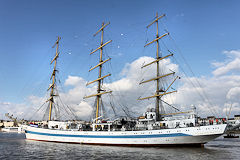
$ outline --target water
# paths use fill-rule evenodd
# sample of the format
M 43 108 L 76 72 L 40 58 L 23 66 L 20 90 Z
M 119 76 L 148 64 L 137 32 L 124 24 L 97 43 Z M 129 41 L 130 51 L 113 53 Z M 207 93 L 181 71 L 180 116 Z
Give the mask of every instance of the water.
M 240 139 L 224 139 L 221 137 L 213 141 L 206 144 L 204 148 L 148 148 L 126 147 L 100 146 L 61 143 L 41 142 L 36 141 L 26 140 L 24 134 L 12 133 L 4 133 L 0 132 L 0 160 L 10 159 L 8 160 L 35 159 L 85 159 L 89 160 L 94 159 L 131 159 L 135 160 L 144 159 L 154 159 L 163 160 L 167 159 L 176 160 L 182 159 L 191 160 L 200 160 L 215 159 L 219 160 L 240 159 Z

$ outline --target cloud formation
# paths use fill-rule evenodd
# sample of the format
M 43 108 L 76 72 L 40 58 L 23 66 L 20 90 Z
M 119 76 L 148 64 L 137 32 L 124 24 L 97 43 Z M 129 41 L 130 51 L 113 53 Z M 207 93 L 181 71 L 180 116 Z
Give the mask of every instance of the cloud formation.
M 238 50 L 233 50 L 229 51 L 224 51 L 223 53 L 228 57 L 225 62 L 217 63 L 213 63 L 213 65 L 217 67 L 213 72 L 213 75 L 216 76 L 220 76 L 234 72 L 236 72 L 240 73 L 240 51 Z

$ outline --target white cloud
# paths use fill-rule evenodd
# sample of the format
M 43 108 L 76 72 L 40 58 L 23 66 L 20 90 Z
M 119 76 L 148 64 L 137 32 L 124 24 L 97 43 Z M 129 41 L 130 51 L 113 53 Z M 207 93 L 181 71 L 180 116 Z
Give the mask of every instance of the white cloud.
M 213 74 L 216 76 L 220 76 L 228 73 L 232 71 L 239 71 L 240 69 L 240 64 L 239 66 L 240 62 L 240 58 L 237 58 L 228 63 L 220 67 L 213 71 Z
M 218 68 L 216 67 L 221 67 L 226 63 L 222 62 L 212 62 L 212 64 L 211 62 L 212 66 Z
M 233 58 L 240 57 L 240 50 L 236 50 L 226 51 L 226 50 L 222 52 L 229 57 Z
M 85 82 L 83 79 L 83 78 L 75 76 L 68 76 L 67 80 L 65 81 L 64 85 L 68 85 L 75 86 L 79 84 L 81 84 Z
M 240 110 L 240 103 L 236 102 L 232 103 L 234 102 L 227 102 L 229 103 L 225 103 L 224 106 L 223 110 L 222 110 L 227 116 L 231 117 L 235 116 L 233 115 L 237 113 L 239 114 Z
M 32 110 L 33 109 L 29 106 L 24 104 L 16 104 L 8 102 L 2 102 L 1 104 L 0 102 L 1 113 L 0 111 L 1 115 L 0 118 L 3 119 L 7 119 L 7 117 L 5 117 L 5 114 L 8 113 L 14 117 L 18 119 L 22 119 L 26 114 L 27 113 L 31 112 Z
M 231 88 L 228 92 L 226 97 L 228 98 L 226 99 L 233 100 L 240 100 L 240 87 L 235 87 Z
M 82 101 L 77 105 L 71 105 L 71 107 L 73 110 L 76 116 L 80 119 L 91 120 L 88 118 L 90 118 L 89 116 L 91 115 L 92 111 L 93 110 L 91 105 L 86 102 Z
M 232 50 L 230 51 L 223 51 L 223 52 L 227 57 L 227 59 L 223 62 L 213 62 L 212 65 L 217 68 L 213 71 L 213 75 L 216 76 L 221 76 L 227 74 L 231 74 L 235 72 L 236 72 L 240 73 L 240 50 Z
M 176 100 L 176 104 L 182 105 L 184 104 L 188 106 L 192 104 L 196 105 L 200 115 L 203 116 L 212 115 L 225 117 L 225 112 L 222 110 L 227 107 L 223 105 L 229 101 L 234 102 L 233 99 L 229 99 L 226 97 L 230 97 L 231 90 L 237 85 L 239 85 L 238 83 L 240 79 L 240 76 L 236 76 L 230 75 L 229 76 L 215 77 L 206 77 L 194 78 L 190 78 L 192 83 L 191 82 L 190 84 L 189 80 L 183 78 L 183 85 L 179 87 L 178 92 L 178 94 Z M 197 87 L 196 88 L 191 84 L 193 83 L 197 86 L 197 80 L 201 85 L 201 87 Z M 237 100 L 236 97 L 235 100 Z

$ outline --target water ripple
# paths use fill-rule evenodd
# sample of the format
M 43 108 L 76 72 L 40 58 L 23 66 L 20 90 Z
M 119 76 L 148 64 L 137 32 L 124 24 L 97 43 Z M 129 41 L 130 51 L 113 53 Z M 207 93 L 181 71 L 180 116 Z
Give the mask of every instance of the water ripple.
M 125 147 L 101 146 L 59 143 L 43 142 L 25 140 L 24 134 L 10 133 L 0 133 L 0 159 L 3 160 L 8 159 L 12 160 L 39 159 L 70 159 L 85 159 L 90 160 L 113 159 L 120 160 L 125 159 L 137 160 L 146 159 L 152 159 L 165 160 L 169 159 L 174 160 L 186 159 L 191 160 L 202 160 L 215 159 L 219 160 L 224 159 L 239 159 L 240 155 L 239 151 L 240 145 L 240 139 L 226 139 L 220 138 L 207 144 L 206 144 L 204 148 L 151 148 Z

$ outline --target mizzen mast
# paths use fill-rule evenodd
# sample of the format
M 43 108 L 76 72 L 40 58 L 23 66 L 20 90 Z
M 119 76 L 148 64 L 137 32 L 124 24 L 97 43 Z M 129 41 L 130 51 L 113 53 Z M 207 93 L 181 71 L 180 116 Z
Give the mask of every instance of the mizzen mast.
M 155 60 L 141 67 L 143 68 L 151 65 L 156 63 L 157 70 L 156 75 L 156 77 L 151 79 L 140 82 L 139 84 L 148 83 L 146 82 L 156 81 L 156 90 L 154 95 L 147 97 L 137 99 L 139 100 L 143 100 L 152 98 L 156 98 L 155 109 L 158 121 L 160 118 L 160 114 L 159 110 L 160 102 L 162 96 L 176 92 L 176 91 L 167 92 L 170 87 L 174 82 L 176 79 L 172 82 L 166 90 L 164 90 L 162 86 L 161 88 L 159 84 L 160 83 L 160 79 L 174 74 L 176 72 L 169 73 L 164 75 L 160 75 L 159 66 L 159 62 L 162 60 L 171 56 L 173 56 L 173 54 L 170 54 L 166 56 L 162 57 L 162 56 L 159 52 L 159 40 L 168 35 L 170 34 L 168 33 L 166 33 L 160 36 L 159 35 L 158 22 L 161 18 L 165 16 L 165 14 L 158 16 L 158 13 L 156 13 L 156 19 L 150 24 L 146 27 L 148 28 L 154 24 L 155 22 L 156 24 L 156 38 L 152 41 L 146 44 L 144 47 L 148 46 L 153 43 L 156 42 L 156 56 Z
M 56 52 L 55 56 L 51 62 L 50 64 L 53 64 L 54 62 L 54 66 L 52 74 L 50 80 L 52 80 L 52 82 L 49 87 L 48 90 L 52 90 L 50 92 L 50 97 L 47 101 L 49 102 L 49 115 L 48 120 L 50 121 L 52 118 L 52 110 L 54 106 L 54 97 L 58 95 L 55 94 L 56 80 L 56 76 L 57 68 L 56 70 L 57 60 L 59 56 L 58 47 L 59 49 L 59 42 L 61 38 L 59 36 L 57 40 L 52 48 L 54 48 L 56 45 Z
M 103 47 L 104 47 L 111 42 L 113 41 L 111 40 L 107 41 L 109 42 L 104 43 L 103 40 L 103 36 L 105 27 L 111 23 L 109 22 L 105 24 L 103 21 L 102 26 L 94 35 L 95 36 L 99 33 L 101 33 L 101 39 L 100 46 L 96 49 L 90 53 L 90 55 L 94 53 L 99 50 L 100 50 L 99 63 L 95 66 L 89 70 L 89 72 L 99 67 L 98 76 L 98 78 L 97 79 L 87 83 L 86 85 L 89 85 L 96 82 L 98 83 L 97 92 L 98 93 L 91 95 L 83 97 L 86 98 L 95 97 L 97 98 L 96 111 L 96 123 L 100 115 L 100 107 L 101 96 L 104 94 L 110 93 L 113 91 L 106 91 L 102 89 L 102 83 L 104 78 L 111 76 L 111 74 L 108 74 L 104 76 L 102 76 L 103 64 L 110 60 L 110 58 L 106 60 L 103 60 Z

